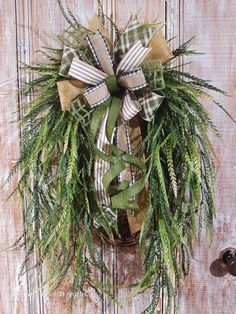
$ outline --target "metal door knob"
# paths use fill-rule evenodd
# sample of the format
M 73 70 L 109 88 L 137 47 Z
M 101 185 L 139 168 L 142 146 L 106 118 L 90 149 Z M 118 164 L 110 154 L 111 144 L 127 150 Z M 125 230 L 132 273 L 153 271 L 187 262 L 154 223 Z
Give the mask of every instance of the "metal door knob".
M 214 261 L 212 263 L 210 267 L 210 271 L 213 276 L 220 277 L 225 276 L 227 273 L 233 276 L 236 276 L 236 249 L 231 247 L 225 249 L 220 253 L 219 258 L 218 258 Z
M 229 273 L 233 276 L 236 276 L 236 249 L 234 248 L 227 248 L 221 252 L 221 258 L 223 262 L 227 267 L 228 273 Z

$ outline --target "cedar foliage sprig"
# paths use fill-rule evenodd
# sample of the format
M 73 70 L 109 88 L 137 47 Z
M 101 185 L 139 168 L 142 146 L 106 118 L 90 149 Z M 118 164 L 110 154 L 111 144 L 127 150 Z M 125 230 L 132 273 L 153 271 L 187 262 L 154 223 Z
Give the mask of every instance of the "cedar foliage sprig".
M 26 245 L 27 251 L 19 272 L 19 278 L 31 269 L 36 269 L 40 272 L 47 260 L 47 268 L 48 272 L 47 279 L 42 285 L 47 284 L 52 293 L 68 275 L 70 269 L 73 279 L 72 294 L 71 299 L 78 288 L 82 294 L 87 283 L 92 285 L 91 272 L 91 267 L 95 267 L 110 276 L 107 266 L 105 265 L 99 252 L 93 245 L 91 231 L 93 223 L 91 213 L 101 211 L 95 203 L 91 204 L 90 199 L 93 192 L 93 185 L 91 181 L 94 157 L 93 152 L 93 142 L 88 130 L 91 112 L 82 98 L 78 98 L 73 102 L 71 111 L 62 112 L 56 83 L 60 80 L 59 72 L 62 50 L 56 50 L 45 47 L 45 54 L 51 64 L 39 64 L 23 66 L 23 70 L 38 76 L 25 84 L 21 91 L 24 96 L 29 96 L 37 94 L 32 100 L 23 104 L 20 110 L 21 118 L 19 124 L 22 129 L 21 138 L 21 155 L 11 172 L 8 179 L 19 169 L 21 173 L 17 188 L 22 200 L 24 208 L 24 233 L 15 243 L 12 247 L 17 248 Z M 111 237 L 112 231 L 107 219 L 100 219 L 104 232 Z M 29 263 L 32 259 L 34 252 L 38 252 L 38 260 L 29 267 Z M 103 292 L 101 286 L 97 285 L 101 295 Z M 112 295 L 108 288 L 105 288 L 107 294 Z
M 168 305 L 166 311 L 168 313 L 181 279 L 189 273 L 190 258 L 193 254 L 192 246 L 194 241 L 200 238 L 201 231 L 204 226 L 212 240 L 213 233 L 213 219 L 215 215 L 214 192 L 215 178 L 214 151 L 208 136 L 210 131 L 220 138 L 219 132 L 198 97 L 206 95 L 206 90 L 214 91 L 226 95 L 225 92 L 214 86 L 210 82 L 198 78 L 187 72 L 183 72 L 172 68 L 171 63 L 164 65 L 163 74 L 165 86 L 162 90 L 165 98 L 154 120 L 148 124 L 146 141 L 144 140 L 147 155 L 151 157 L 150 163 L 151 171 L 149 182 L 152 207 L 147 214 L 140 236 L 140 244 L 143 251 L 145 270 L 143 277 L 148 278 L 145 282 L 145 286 L 153 286 L 153 297 L 159 289 L 160 281 L 156 282 L 156 277 L 148 274 L 159 271 L 158 275 L 162 280 L 162 286 L 166 292 L 167 301 Z M 173 52 L 176 58 L 181 55 L 190 55 L 197 53 L 189 49 L 191 39 Z M 155 313 L 151 305 L 142 313 Z M 143 291 L 142 282 L 135 293 Z M 158 254 L 153 251 L 155 246 L 159 247 Z M 181 258 L 178 260 L 175 254 L 178 250 Z M 147 80 L 152 76 L 146 73 Z M 234 121 L 230 114 L 226 111 L 227 115 Z M 158 257 L 155 264 L 153 256 Z M 148 240 L 150 245 L 143 245 Z M 148 68 L 144 65 L 144 72 Z M 223 111 L 227 109 L 221 107 Z

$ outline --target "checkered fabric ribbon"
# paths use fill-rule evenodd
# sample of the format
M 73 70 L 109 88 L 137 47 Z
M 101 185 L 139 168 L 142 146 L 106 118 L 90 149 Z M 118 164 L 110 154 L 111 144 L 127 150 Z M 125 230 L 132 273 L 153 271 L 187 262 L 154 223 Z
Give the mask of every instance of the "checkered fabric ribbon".
M 89 87 L 85 88 L 83 93 L 91 107 L 95 107 L 91 124 L 91 132 L 96 140 L 96 150 L 97 156 L 95 160 L 94 172 L 95 180 L 95 187 L 99 204 L 108 208 L 134 209 L 139 207 L 134 202 L 134 196 L 140 192 L 145 185 L 146 171 L 146 167 L 143 161 L 138 160 L 129 149 L 128 154 L 118 149 L 113 143 L 114 131 L 118 118 L 119 114 L 123 115 L 124 120 L 129 122 L 138 112 L 144 120 L 150 121 L 153 117 L 155 112 L 163 100 L 163 96 L 158 95 L 148 90 L 146 81 L 140 65 L 146 57 L 150 49 L 145 47 L 151 38 L 154 32 L 153 28 L 144 28 L 135 18 L 129 24 L 121 37 L 115 49 L 115 55 L 123 56 L 114 71 L 114 63 L 105 39 L 102 34 L 98 31 L 94 34 L 86 37 L 88 43 L 97 65 L 97 68 L 86 63 L 79 59 L 78 54 L 74 57 L 69 70 L 68 75 L 89 85 Z M 120 174 L 126 168 L 127 164 L 137 167 L 143 172 L 143 178 L 134 183 L 130 187 L 130 182 L 123 181 L 116 187 L 113 180 L 119 178 Z M 65 48 L 65 58 L 70 58 L 71 54 Z M 62 61 L 62 72 L 66 73 L 67 68 Z M 134 94 L 136 90 L 140 90 L 139 97 Z M 127 131 L 124 135 L 129 143 Z M 125 90 L 123 94 L 120 89 Z
M 74 58 L 74 57 L 79 56 L 77 49 L 65 46 L 64 45 L 63 53 L 63 57 L 62 57 L 60 69 L 59 74 L 62 76 L 67 76 L 70 69 L 71 64 Z
M 140 41 L 143 46 L 146 47 L 154 34 L 156 30 L 156 27 L 151 27 L 148 25 L 142 25 L 139 21 L 136 16 L 130 20 L 118 42 L 114 48 L 114 51 L 115 59 L 118 63 L 123 56 L 133 45 L 135 42 Z

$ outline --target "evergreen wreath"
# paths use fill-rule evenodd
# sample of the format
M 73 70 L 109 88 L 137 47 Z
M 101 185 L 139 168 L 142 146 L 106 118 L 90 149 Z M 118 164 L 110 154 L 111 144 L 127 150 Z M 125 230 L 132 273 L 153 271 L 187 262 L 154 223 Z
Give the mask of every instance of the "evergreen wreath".
M 191 39 L 172 52 L 160 34 L 160 24 L 155 23 L 140 24 L 136 16 L 132 16 L 125 29 L 121 32 L 111 18 L 107 17 L 112 26 L 114 36 L 109 38 L 104 27 L 105 16 L 100 6 L 99 17 L 95 17 L 96 27 L 100 25 L 98 34 L 108 50 L 113 47 L 112 62 L 117 66 L 125 53 L 139 40 L 143 47 L 149 46 L 154 35 L 162 45 L 164 56 L 154 47 L 154 57 L 144 60 L 138 70 L 132 71 L 127 75 L 143 75 L 145 79 L 145 86 L 131 92 L 132 101 L 143 101 L 144 105 L 155 103 L 151 119 L 144 120 L 137 115 L 133 118 L 142 130 L 139 138 L 140 158 L 118 148 L 119 134 L 117 124 L 122 123 L 130 131 L 133 119 L 128 122 L 120 121 L 117 113 L 106 131 L 106 135 L 110 137 L 110 155 L 105 155 L 124 163 L 126 168 L 119 168 L 108 181 L 106 192 L 112 197 L 131 189 L 139 181 L 122 183 L 121 172 L 127 170 L 127 164 L 132 174 L 138 167 L 138 175 L 141 175 L 142 187 L 129 195 L 129 199 L 123 208 L 105 208 L 99 204 L 95 187 L 94 171 L 95 159 L 104 157 L 96 146 L 96 135 L 104 113 L 114 98 L 125 92 L 119 90 L 114 75 L 105 80 L 111 94 L 101 105 L 92 107 L 87 104 L 86 93 L 91 93 L 91 87 L 83 90 L 84 86 L 77 79 L 77 87 L 68 72 L 75 58 L 97 68 L 99 63 L 93 50 L 93 43 L 88 40 L 97 34 L 80 24 L 68 8 L 63 8 L 61 2 L 58 0 L 61 10 L 69 25 L 64 35 L 58 37 L 64 47 L 63 49 L 46 48 L 41 52 L 49 59 L 48 63 L 23 66 L 33 78 L 19 91 L 31 99 L 20 108 L 21 148 L 21 156 L 11 171 L 8 181 L 19 168 L 20 176 L 16 190 L 20 195 L 24 209 L 24 232 L 11 248 L 19 248 L 26 245 L 27 252 L 20 270 L 19 277 L 29 270 L 28 262 L 35 251 L 38 255 L 37 261 L 32 267 L 40 271 L 46 262 L 48 271 L 47 278 L 43 285 L 48 284 L 50 293 L 54 291 L 61 283 L 70 270 L 73 280 L 70 304 L 72 309 L 74 293 L 78 291 L 84 293 L 85 284 L 89 284 L 100 294 L 105 293 L 116 302 L 112 292 L 112 283 L 104 284 L 91 277 L 91 268 L 94 267 L 111 278 L 108 268 L 92 241 L 94 232 L 104 241 L 108 241 L 114 245 L 131 245 L 138 242 L 143 263 L 143 271 L 139 283 L 134 284 L 133 296 L 141 293 L 147 288 L 152 288 L 151 303 L 143 313 L 154 313 L 159 301 L 161 288 L 165 289 L 167 296 L 167 314 L 170 310 L 171 305 L 176 296 L 180 282 L 189 272 L 189 262 L 193 252 L 192 243 L 199 238 L 204 226 L 212 239 L 213 233 L 213 219 L 215 215 L 214 194 L 215 171 L 214 166 L 214 151 L 208 136 L 210 130 L 219 137 L 219 132 L 200 101 L 201 97 L 210 99 L 233 119 L 227 111 L 207 94 L 207 90 L 214 91 L 225 95 L 225 92 L 214 86 L 209 82 L 181 70 L 182 66 L 179 61 L 183 56 L 198 55 L 196 51 L 190 49 Z M 142 190 L 148 191 L 147 203 L 138 208 L 135 200 Z M 65 95 L 69 85 L 63 84 L 71 84 L 82 92 L 72 98 Z M 109 110 L 113 111 L 113 104 Z

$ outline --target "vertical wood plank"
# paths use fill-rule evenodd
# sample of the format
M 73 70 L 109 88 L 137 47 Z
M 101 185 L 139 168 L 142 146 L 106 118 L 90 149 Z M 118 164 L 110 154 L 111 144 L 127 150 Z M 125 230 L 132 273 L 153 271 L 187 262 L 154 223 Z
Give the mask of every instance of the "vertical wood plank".
M 234 213 L 235 209 L 236 197 L 234 192 L 236 179 L 235 164 L 234 158 L 236 151 L 236 127 L 222 111 L 212 104 L 206 104 L 215 124 L 217 125 L 223 136 L 224 144 L 220 142 L 215 138 L 212 138 L 218 156 L 217 161 L 217 182 L 216 197 L 217 217 L 215 221 L 215 237 L 210 247 L 205 235 L 202 236 L 201 244 L 195 246 L 195 258 L 192 262 L 191 271 L 190 275 L 180 293 L 180 313 L 224 314 L 235 313 L 236 305 L 236 291 L 235 278 L 229 275 L 219 278 L 212 276 L 210 272 L 210 265 L 218 256 L 220 251 L 230 246 L 236 247 L 236 222 Z M 236 111 L 235 107 L 236 95 L 235 89 L 236 83 L 235 77 L 236 69 L 236 44 L 235 40 L 236 32 L 236 3 L 232 0 L 226 1 L 208 0 L 210 1 L 198 0 L 193 0 L 189 1 L 184 1 L 184 9 L 181 22 L 184 29 L 184 39 L 186 40 L 195 35 L 193 48 L 207 53 L 203 56 L 195 57 L 194 62 L 185 68 L 200 77 L 211 80 L 213 84 L 225 90 L 229 93 L 230 97 L 226 97 L 218 95 L 212 95 L 221 103 L 236 117 Z
M 22 0 L 22 3 L 15 2 L 16 10 L 16 31 L 17 35 L 16 40 L 16 45 L 18 68 L 18 87 L 22 88 L 25 82 L 30 80 L 29 75 L 21 68 L 21 64 L 30 64 L 31 50 L 31 39 L 30 35 L 31 33 L 30 26 L 31 28 L 30 13 L 30 0 Z M 28 284 L 28 291 L 25 291 L 25 294 L 28 294 L 28 306 L 29 312 L 43 313 L 43 302 L 42 293 L 39 288 L 40 280 L 36 271 L 32 269 L 25 274 Z M 23 103 L 30 100 L 29 97 L 24 97 L 23 95 L 19 95 L 18 99 L 19 101 L 19 107 L 21 107 Z M 28 262 L 28 267 L 31 267 L 37 260 L 37 256 L 35 251 L 30 262 Z M 25 250 L 28 249 L 26 244 Z
M 165 23 L 165 0 L 148 0 L 140 1 L 142 0 L 134 1 L 120 0 L 116 0 L 115 3 L 115 11 L 114 15 L 116 20 L 117 25 L 120 27 L 124 27 L 127 23 L 130 18 L 130 16 L 138 13 L 138 17 L 139 17 L 141 21 L 152 21 L 157 18 L 161 21 Z
M 0 39 L 1 43 L 0 52 L 0 65 L 1 69 L 0 80 L 0 176 L 0 186 L 2 187 L 14 162 L 19 157 L 19 133 L 17 127 L 17 113 L 15 113 L 18 107 L 17 96 L 17 79 L 16 30 L 15 26 L 16 22 L 15 5 L 15 0 L 4 1 L 0 0 Z M 27 298 L 27 281 L 23 278 L 21 286 L 18 284 L 17 275 L 23 256 L 23 250 L 17 251 L 2 251 L 13 244 L 23 231 L 21 226 L 23 221 L 22 211 L 18 203 L 17 196 L 13 196 L 5 205 L 4 202 L 16 186 L 16 177 L 10 183 L 1 188 L 0 199 L 0 213 L 1 217 L 0 224 L 0 257 L 1 261 L 0 268 L 0 312 L 4 314 L 7 313 L 28 313 Z
M 115 20 L 119 27 L 124 27 L 131 15 L 139 12 L 138 16 L 141 21 L 151 21 L 157 18 L 161 21 L 165 22 L 165 1 L 156 0 L 136 1 L 119 0 L 115 2 Z M 142 264 L 137 244 L 130 247 L 118 247 L 116 250 L 116 256 L 117 264 L 115 265 L 116 283 L 121 286 L 128 285 L 139 281 L 140 276 L 142 269 L 141 264 Z M 151 291 L 150 289 L 146 290 L 145 293 L 134 298 L 131 297 L 132 288 L 121 288 L 116 291 L 118 299 L 123 306 L 123 308 L 115 307 L 115 313 L 124 314 L 132 313 L 133 314 L 140 313 L 150 304 Z
M 59 33 L 61 35 L 68 24 L 65 20 L 60 10 L 58 5 L 57 0 L 42 0 L 38 1 L 31 1 L 30 11 L 31 27 L 31 51 L 33 60 L 42 59 L 41 55 L 35 52 L 43 47 L 41 46 L 51 46 L 55 47 L 58 43 L 56 37 Z M 89 19 L 91 19 L 94 14 L 97 13 L 97 1 L 93 0 L 85 1 L 81 0 L 77 1 L 70 0 L 66 1 L 62 1 L 62 2 L 66 8 L 67 5 L 83 25 L 87 25 Z M 37 23 L 33 22 L 37 20 Z
M 171 39 L 170 44 L 172 48 L 176 47 L 180 44 L 182 34 L 181 33 L 181 27 L 182 25 L 180 21 L 182 16 L 183 12 L 182 0 L 167 0 L 166 3 L 166 36 L 168 40 Z
M 170 42 L 169 44 L 172 50 L 179 46 L 182 41 L 183 37 L 183 33 L 181 20 L 183 13 L 184 8 L 183 4 L 184 0 L 167 0 L 166 3 L 166 39 L 171 41 Z M 162 314 L 166 313 L 167 305 L 167 291 L 163 287 L 162 292 Z M 180 66 L 182 63 L 182 58 L 179 58 L 179 60 L 175 61 L 175 66 Z M 175 312 L 175 310 L 173 304 L 172 305 L 171 310 L 171 314 Z M 178 257 L 178 250 L 176 250 L 175 255 L 177 259 Z M 173 281 L 174 283 L 174 279 L 173 277 Z

